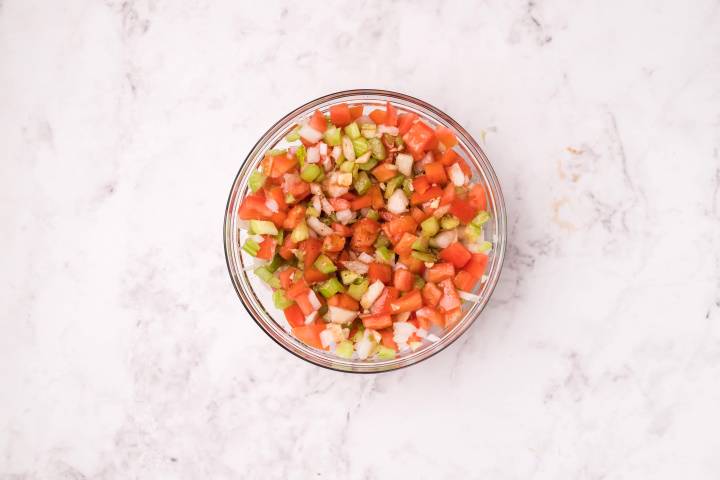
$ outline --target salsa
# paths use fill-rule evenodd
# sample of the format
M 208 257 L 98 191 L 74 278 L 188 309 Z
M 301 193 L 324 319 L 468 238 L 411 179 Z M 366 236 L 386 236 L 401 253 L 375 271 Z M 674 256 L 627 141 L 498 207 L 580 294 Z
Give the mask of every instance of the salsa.
M 453 132 L 444 126 L 432 126 L 413 112 L 402 112 L 388 102 L 385 109 L 375 109 L 365 114 L 369 107 L 343 103 L 331 106 L 327 115 L 318 110 L 300 123 L 285 137 L 287 147 L 270 149 L 248 180 L 249 191 L 237 213 L 248 233 L 241 250 L 261 261 L 253 273 L 272 289 L 274 306 L 282 311 L 294 336 L 309 346 L 329 351 L 344 359 L 390 360 L 402 353 L 418 349 L 425 342 L 434 342 L 463 317 L 463 301 L 472 302 L 479 298 L 471 293 L 484 279 L 492 244 L 484 239 L 483 226 L 490 218 L 485 185 L 472 179 L 472 171 L 455 147 L 459 143 Z

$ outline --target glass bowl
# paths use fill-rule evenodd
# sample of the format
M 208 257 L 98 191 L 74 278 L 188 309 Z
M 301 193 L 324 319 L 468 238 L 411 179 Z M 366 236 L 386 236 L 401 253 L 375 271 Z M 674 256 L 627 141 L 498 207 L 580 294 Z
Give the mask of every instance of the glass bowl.
M 418 99 L 399 93 L 380 90 L 350 90 L 330 94 L 312 101 L 290 112 L 269 129 L 254 146 L 236 175 L 227 202 L 224 226 L 224 242 L 227 266 L 234 287 L 247 311 L 260 328 L 281 346 L 294 355 L 318 366 L 345 372 L 370 373 L 394 370 L 415 364 L 439 352 L 457 340 L 476 320 L 488 302 L 497 282 L 502 267 L 506 243 L 506 213 L 500 185 L 488 159 L 476 141 L 453 119 L 438 109 Z M 252 273 L 256 260 L 240 249 L 247 235 L 246 231 L 239 228 L 238 209 L 242 200 L 248 194 L 248 180 L 268 149 L 285 144 L 285 137 L 299 121 L 307 117 L 316 109 L 327 114 L 330 107 L 338 103 L 361 104 L 371 107 L 384 108 L 386 100 L 391 102 L 400 112 L 414 112 L 432 126 L 443 125 L 454 132 L 459 142 L 455 148 L 464 158 L 473 172 L 473 181 L 482 181 L 488 193 L 487 203 L 491 218 L 484 226 L 485 238 L 493 243 L 485 276 L 473 293 L 480 297 L 475 304 L 463 303 L 463 318 L 441 336 L 440 340 L 433 343 L 426 341 L 417 350 L 399 354 L 395 359 L 382 361 L 349 359 L 342 359 L 329 352 L 307 346 L 292 335 L 282 312 L 273 306 L 271 289 Z

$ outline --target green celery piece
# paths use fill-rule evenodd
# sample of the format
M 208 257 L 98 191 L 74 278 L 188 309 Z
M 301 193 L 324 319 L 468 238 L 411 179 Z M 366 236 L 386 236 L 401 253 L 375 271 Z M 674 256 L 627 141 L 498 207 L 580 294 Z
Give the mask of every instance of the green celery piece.
M 398 174 L 387 182 L 386 187 L 384 194 L 385 198 L 389 199 L 397 188 L 402 185 L 405 178 L 402 174 Z
M 278 277 L 274 276 L 272 272 L 270 272 L 266 267 L 262 266 L 255 269 L 254 272 L 260 279 L 267 283 L 273 288 L 280 288 L 280 281 Z
M 415 274 L 414 279 L 414 288 L 417 289 L 422 289 L 426 283 L 424 279 L 420 276 Z
M 247 239 L 245 243 L 242 248 L 245 251 L 249 254 L 254 257 L 256 256 L 260 248 L 259 244 L 254 240 L 252 239 Z
M 367 211 L 366 216 L 366 217 L 377 221 L 379 218 L 379 214 L 376 210 L 372 209 L 371 209 Z
M 336 294 L 340 292 L 344 292 L 345 290 L 341 283 L 334 276 L 324 282 L 319 286 L 318 290 L 325 298 L 329 298 Z
M 340 165 L 339 170 L 344 173 L 350 173 L 352 172 L 355 165 L 354 162 L 350 161 L 345 161 L 347 162 L 344 162 Z
M 294 229 L 291 234 L 291 238 L 293 242 L 298 243 L 309 238 L 309 229 L 305 221 L 303 219 Z
M 391 348 L 383 346 L 384 345 L 379 345 L 377 351 L 377 355 L 378 359 L 383 360 L 390 360 L 395 358 L 396 354 L 395 350 Z
M 450 214 L 443 216 L 440 222 L 442 229 L 447 230 L 451 230 L 459 226 L 460 222 L 458 218 L 453 215 Z
M 394 259 L 394 252 L 390 250 L 385 246 L 383 246 L 376 249 L 376 253 L 382 261 L 386 263 L 391 264 Z
M 303 181 L 310 183 L 317 179 L 317 178 L 322 172 L 321 168 L 315 164 L 306 164 L 302 169 L 300 176 Z
M 355 280 L 359 278 L 359 275 L 355 273 L 348 270 L 344 270 L 340 272 L 340 274 L 341 280 L 344 285 L 348 285 L 352 284 Z
M 403 182 L 402 187 L 403 191 L 408 198 L 410 198 L 411 197 L 413 192 L 412 181 L 410 178 L 405 178 Z
M 284 310 L 294 304 L 295 302 L 287 297 L 285 291 L 281 289 L 273 291 L 273 302 L 276 308 Z
M 358 165 L 359 170 L 367 171 L 371 170 L 378 164 L 378 160 L 376 158 L 372 157 L 366 162 Z
M 349 285 L 347 292 L 351 297 L 358 301 L 359 301 L 368 289 L 369 287 L 369 283 L 367 279 L 363 279 L 361 283 Z
M 355 343 L 359 341 L 363 338 L 364 330 L 365 330 L 364 325 L 360 324 L 357 331 L 356 332 L 350 340 Z
M 367 173 L 363 171 L 358 173 L 357 177 L 354 183 L 354 187 L 356 191 L 359 195 L 364 195 L 370 189 L 371 185 L 371 181 Z
M 389 239 L 382 233 L 380 233 L 374 243 L 374 247 L 377 248 L 383 247 L 389 245 Z
M 370 148 L 367 139 L 360 137 L 352 140 L 354 150 L 356 158 L 361 156 L 367 152 Z
M 294 196 L 288 193 L 288 194 L 285 195 L 285 202 L 288 204 L 294 203 L 296 200 Z
M 485 223 L 490 219 L 490 214 L 486 211 L 480 211 L 471 222 L 472 224 L 477 226 L 481 226 Z
M 253 234 L 266 235 L 277 235 L 278 233 L 277 227 L 273 223 L 269 221 L 261 220 L 250 220 L 249 223 L 250 232 Z
M 368 141 L 373 157 L 379 160 L 383 160 L 386 158 L 387 154 L 385 147 L 380 139 L 372 137 Z
M 335 351 L 336 355 L 342 358 L 348 359 L 352 357 L 354 346 L 353 348 L 353 343 L 347 340 L 343 340 L 337 344 Z
M 475 242 L 479 238 L 482 233 L 482 227 L 471 223 L 465 227 L 465 237 L 471 242 Z
M 341 143 L 341 130 L 334 126 L 327 129 L 324 133 L 324 139 L 327 144 L 331 146 L 339 146 Z
M 323 273 L 328 274 L 336 271 L 337 269 L 332 261 L 326 255 L 322 254 L 317 257 L 314 263 L 314 267 Z
M 299 140 L 300 138 L 299 132 L 300 128 L 299 126 L 296 126 L 285 138 L 287 142 L 293 142 Z
M 480 244 L 479 250 L 483 253 L 489 252 L 492 248 L 492 243 L 488 241 L 484 241 L 484 242 Z
M 355 139 L 360 137 L 361 136 L 359 127 L 358 127 L 357 123 L 353 122 L 345 127 L 344 130 L 347 135 L 352 139 Z
M 253 193 L 260 189 L 264 186 L 267 177 L 258 170 L 252 171 L 252 173 L 248 181 L 249 188 Z
M 436 256 L 430 253 L 414 251 L 413 250 L 412 255 L 413 257 L 424 262 L 435 263 L 437 260 Z
M 320 212 L 319 212 L 313 207 L 308 207 L 306 210 L 306 216 L 311 217 L 318 217 L 320 216 Z
M 271 262 L 264 266 L 272 273 L 274 273 L 281 266 L 285 263 L 285 261 L 281 256 L 276 254 L 273 258 Z
M 437 219 L 431 216 L 423 221 L 421 224 L 422 235 L 428 237 L 435 236 L 438 232 L 440 227 Z
M 268 157 L 269 156 L 278 156 L 283 155 L 287 153 L 287 149 L 272 149 L 267 152 Z
M 306 158 L 306 148 L 304 145 L 300 145 L 297 149 L 295 153 L 295 157 L 297 158 L 300 163 L 301 167 L 303 165 Z
M 419 236 L 413 243 L 411 247 L 412 249 L 417 251 L 428 252 L 429 243 L 428 238 L 429 237 L 423 236 Z
M 276 241 L 278 245 L 282 245 L 284 240 L 284 229 L 280 228 L 278 231 L 278 234 L 276 238 Z

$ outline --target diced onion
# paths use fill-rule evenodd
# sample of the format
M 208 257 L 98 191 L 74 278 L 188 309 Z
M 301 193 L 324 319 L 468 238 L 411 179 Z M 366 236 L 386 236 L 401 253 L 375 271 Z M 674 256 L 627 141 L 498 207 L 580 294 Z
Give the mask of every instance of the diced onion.
M 383 291 L 385 287 L 383 283 L 379 280 L 377 280 L 369 286 L 367 291 L 363 295 L 360 302 L 363 308 L 369 309 L 375 301 L 379 298 Z
M 308 226 L 314 231 L 318 234 L 322 236 L 327 236 L 333 234 L 333 229 L 321 222 L 318 218 L 314 217 L 308 217 L 307 222 Z
M 451 180 L 455 186 L 463 186 L 465 183 L 465 176 L 461 168 L 458 163 L 454 163 L 448 170 L 448 174 Z
M 270 209 L 273 213 L 277 213 L 279 210 L 279 206 L 277 202 L 274 198 L 267 198 L 265 204 L 269 210 Z
M 352 141 L 349 137 L 343 135 L 342 144 L 342 151 L 344 156 L 347 161 L 354 161 L 356 157 L 355 155 L 354 148 Z
M 306 151 L 306 157 L 305 161 L 308 163 L 318 163 L 320 160 L 320 152 L 318 146 L 313 146 L 315 147 L 308 147 Z
M 339 158 L 342 151 L 341 147 L 340 146 L 336 146 L 332 148 L 331 157 L 336 160 Z
M 337 324 L 343 324 L 348 323 L 357 318 L 358 312 L 353 311 L 342 308 L 335 306 L 328 306 L 328 313 L 327 317 L 330 322 Z
M 340 262 L 344 267 L 352 272 L 360 275 L 364 275 L 368 273 L 369 268 L 367 264 L 360 261 L 352 260 L 345 261 Z
M 322 189 L 320 185 L 316 183 L 311 183 L 310 186 L 310 190 L 312 194 L 317 195 L 322 195 Z
M 430 333 L 432 334 L 428 334 L 426 338 L 428 341 L 435 342 L 439 341 L 440 339 L 437 335 Z
M 326 156 L 328 153 L 328 146 L 326 143 L 322 142 L 320 142 L 319 145 L 319 152 L 321 156 Z
M 348 209 L 343 209 L 345 210 L 340 210 L 336 212 L 336 217 L 338 221 L 344 225 L 345 225 L 349 222 L 354 219 L 355 213 Z
M 356 343 L 355 348 L 358 355 L 358 358 L 362 360 L 367 359 L 370 353 L 374 347 L 374 343 L 370 339 L 366 338 L 362 338 L 361 340 Z
M 411 312 L 405 312 L 395 315 L 394 321 L 399 322 L 407 322 L 411 315 Z
M 399 130 L 398 127 L 384 125 L 380 125 L 379 127 L 378 125 L 378 133 L 383 134 L 387 133 L 388 134 L 393 136 L 397 136 L 399 134 Z
M 443 205 L 439 207 L 433 212 L 433 216 L 436 218 L 440 218 L 442 217 L 449 211 L 450 205 Z
M 314 291 L 312 291 L 312 290 L 308 292 L 308 299 L 314 310 L 318 310 L 320 309 L 322 305 L 318 298 L 317 297 Z
M 317 317 L 318 313 L 316 310 L 305 317 L 305 324 L 307 325 L 313 323 Z
M 433 238 L 438 248 L 443 249 L 447 247 L 451 244 L 457 241 L 457 229 L 446 231 L 440 233 Z
M 367 252 L 363 252 L 358 256 L 358 260 L 359 260 L 364 263 L 367 264 L 374 262 L 374 257 L 370 256 Z
M 372 153 L 373 152 L 369 151 L 367 152 L 356 159 L 355 162 L 357 164 L 362 164 L 367 163 L 367 162 L 370 158 Z
M 477 295 L 467 292 L 458 290 L 458 294 L 460 298 L 469 302 L 477 302 L 479 301 L 481 297 Z
M 407 343 L 408 338 L 417 330 L 415 326 L 408 322 L 395 322 L 393 325 L 393 338 L 396 343 Z
M 400 214 L 406 211 L 408 206 L 409 201 L 404 193 L 401 189 L 396 189 L 393 193 L 388 200 L 387 206 L 387 210 L 395 214 Z
M 354 121 L 357 123 L 358 127 L 359 126 L 366 124 L 375 124 L 372 119 L 368 116 L 367 115 L 363 115 L 359 117 Z
M 410 176 L 412 172 L 413 161 L 413 157 L 409 154 L 399 153 L 396 158 L 395 163 L 397 166 L 399 172 L 406 176 Z
M 299 133 L 300 137 L 313 144 L 318 142 L 322 137 L 322 133 L 318 131 L 306 124 L 300 128 Z

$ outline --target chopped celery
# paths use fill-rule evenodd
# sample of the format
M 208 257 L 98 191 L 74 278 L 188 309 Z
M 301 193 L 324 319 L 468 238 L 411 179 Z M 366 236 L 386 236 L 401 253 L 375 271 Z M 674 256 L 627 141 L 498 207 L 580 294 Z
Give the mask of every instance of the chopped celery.
M 267 177 L 258 170 L 252 171 L 252 173 L 248 181 L 249 188 L 253 193 L 260 189 L 264 186 Z
M 377 130 L 377 126 L 374 124 L 369 123 L 367 124 L 363 124 L 361 127 L 361 135 L 367 139 L 373 138 Z
M 317 258 L 314 263 L 314 267 L 321 272 L 325 274 L 328 274 L 336 271 L 337 269 L 332 260 L 325 255 L 321 253 Z
M 372 151 L 372 156 L 380 160 L 384 160 L 387 154 L 385 147 L 380 139 L 376 138 L 370 138 L 368 141 L 370 148 L 371 153 Z
M 385 246 L 382 246 L 376 249 L 376 257 L 383 262 L 391 264 L 394 260 L 394 252 L 390 250 Z
M 343 340 L 337 344 L 335 351 L 336 355 L 342 358 L 348 359 L 352 357 L 353 351 L 353 343 L 347 340 Z
M 339 146 L 341 143 L 341 130 L 334 126 L 327 129 L 324 133 L 324 139 L 327 144 L 331 146 Z
M 373 169 L 378 163 L 377 159 L 373 157 L 372 157 L 366 162 L 358 165 L 359 169 L 364 171 L 368 171 Z
M 264 266 L 272 273 L 274 273 L 280 266 L 284 264 L 285 260 L 280 256 L 276 254 L 273 258 L 271 262 Z
M 249 225 L 250 233 L 254 234 L 265 235 L 277 235 L 278 233 L 277 227 L 273 223 L 269 221 L 259 220 L 250 220 Z
M 242 248 L 245 251 L 252 256 L 256 256 L 260 248 L 259 244 L 254 240 L 252 239 L 247 239 L 245 243 Z
M 465 238 L 471 242 L 475 242 L 479 238 L 482 233 L 482 227 L 471 223 L 466 226 L 464 234 Z
M 357 284 L 353 284 L 349 285 L 347 292 L 351 297 L 360 302 L 360 300 L 367 290 L 369 286 L 369 283 L 367 279 L 363 279 L 361 283 Z
M 380 233 L 374 243 L 374 247 L 377 248 L 383 247 L 389 245 L 389 239 L 382 233 Z
M 370 148 L 367 139 L 360 137 L 352 140 L 353 147 L 356 157 L 359 157 L 366 153 Z
M 315 182 L 318 183 L 324 180 L 325 178 L 325 174 L 324 170 L 322 170 L 320 175 L 316 178 Z
M 294 196 L 288 193 L 288 194 L 285 195 L 285 202 L 288 204 L 294 203 L 296 200 Z
M 284 240 L 284 229 L 282 228 L 278 230 L 278 233 L 276 237 L 276 241 L 278 245 L 282 245 Z
M 489 252 L 492 248 L 492 243 L 488 241 L 485 241 L 481 243 L 479 247 L 480 252 L 484 253 Z
M 354 164 L 352 171 L 353 181 L 355 181 L 356 180 L 360 170 L 358 164 Z
M 451 230 L 459 226 L 460 222 L 458 218 L 453 215 L 450 214 L 443 216 L 440 222 L 442 229 L 447 230 Z
M 365 216 L 370 219 L 375 220 L 377 221 L 379 218 L 379 214 L 376 210 L 372 209 L 368 210 Z
M 287 153 L 287 149 L 272 149 L 267 152 L 268 157 L 269 156 L 277 156 L 284 155 Z
M 435 263 L 437 260 L 436 256 L 430 253 L 415 251 L 413 251 L 412 254 L 413 257 L 424 262 L 431 263 Z
M 431 237 L 437 234 L 439 230 L 439 224 L 436 218 L 431 216 L 425 220 L 421 223 L 421 227 L 423 236 Z
M 482 226 L 485 223 L 490 219 L 490 214 L 486 211 L 480 211 L 471 222 L 473 224 L 478 226 Z
M 353 122 L 345 127 L 344 130 L 347 135 L 352 139 L 355 139 L 360 137 L 360 130 L 357 124 L 358 123 Z
M 398 174 L 387 182 L 384 194 L 385 198 L 389 199 L 397 188 L 402 185 L 405 178 L 402 174 Z
M 403 182 L 402 187 L 403 191 L 408 198 L 410 198 L 411 197 L 413 192 L 412 181 L 410 178 L 405 178 Z
M 303 220 L 294 228 L 291 234 L 291 238 L 293 242 L 298 243 L 309 238 L 309 230 L 307 225 L 305 221 Z
M 340 171 L 346 173 L 350 173 L 352 172 L 355 165 L 354 162 L 350 161 L 346 161 L 341 164 L 339 168 Z
M 361 323 L 359 327 L 359 328 L 350 340 L 356 343 L 362 339 L 363 337 L 364 331 L 364 327 Z
M 284 138 L 288 142 L 293 142 L 299 140 L 300 138 L 299 132 L 300 128 L 301 127 L 297 126 Z
M 390 360 L 395 358 L 396 354 L 395 350 L 391 348 L 383 346 L 384 345 L 379 345 L 377 349 L 377 355 L 378 359 L 383 360 Z
M 320 213 L 313 207 L 308 207 L 306 210 L 306 216 L 311 217 L 319 217 Z
M 419 236 L 413 243 L 411 247 L 414 250 L 418 251 L 427 252 L 429 244 L 428 237 L 424 236 Z
M 297 149 L 295 153 L 296 158 L 297 158 L 300 163 L 301 167 L 303 165 L 306 158 L 306 149 L 304 145 L 300 145 Z
M 404 145 L 404 141 L 401 136 L 397 136 L 396 138 L 395 136 L 395 145 L 398 147 L 403 147 Z
M 422 289 L 426 283 L 424 279 L 420 276 L 415 274 L 414 279 L 414 288 L 417 289 Z
M 341 283 L 334 276 L 324 282 L 319 286 L 318 290 L 325 298 L 329 298 L 337 293 L 345 291 Z
M 284 310 L 294 304 L 295 302 L 287 297 L 284 290 L 278 289 L 273 292 L 273 302 L 276 308 Z
M 269 271 L 266 267 L 259 267 L 254 270 L 255 274 L 262 280 L 267 283 L 273 288 L 280 288 L 281 284 L 279 278 L 273 275 L 273 273 Z
M 310 183 L 317 179 L 317 178 L 322 172 L 320 167 L 316 164 L 306 164 L 302 169 L 300 176 L 303 181 Z
M 351 271 L 347 270 L 344 270 L 340 272 L 340 274 L 341 280 L 343 284 L 348 285 L 352 284 L 356 279 L 360 278 L 359 275 Z
M 363 195 L 369 190 L 371 186 L 371 182 L 369 177 L 367 173 L 363 171 L 358 173 L 357 177 L 354 183 L 354 187 L 356 191 L 359 195 Z

